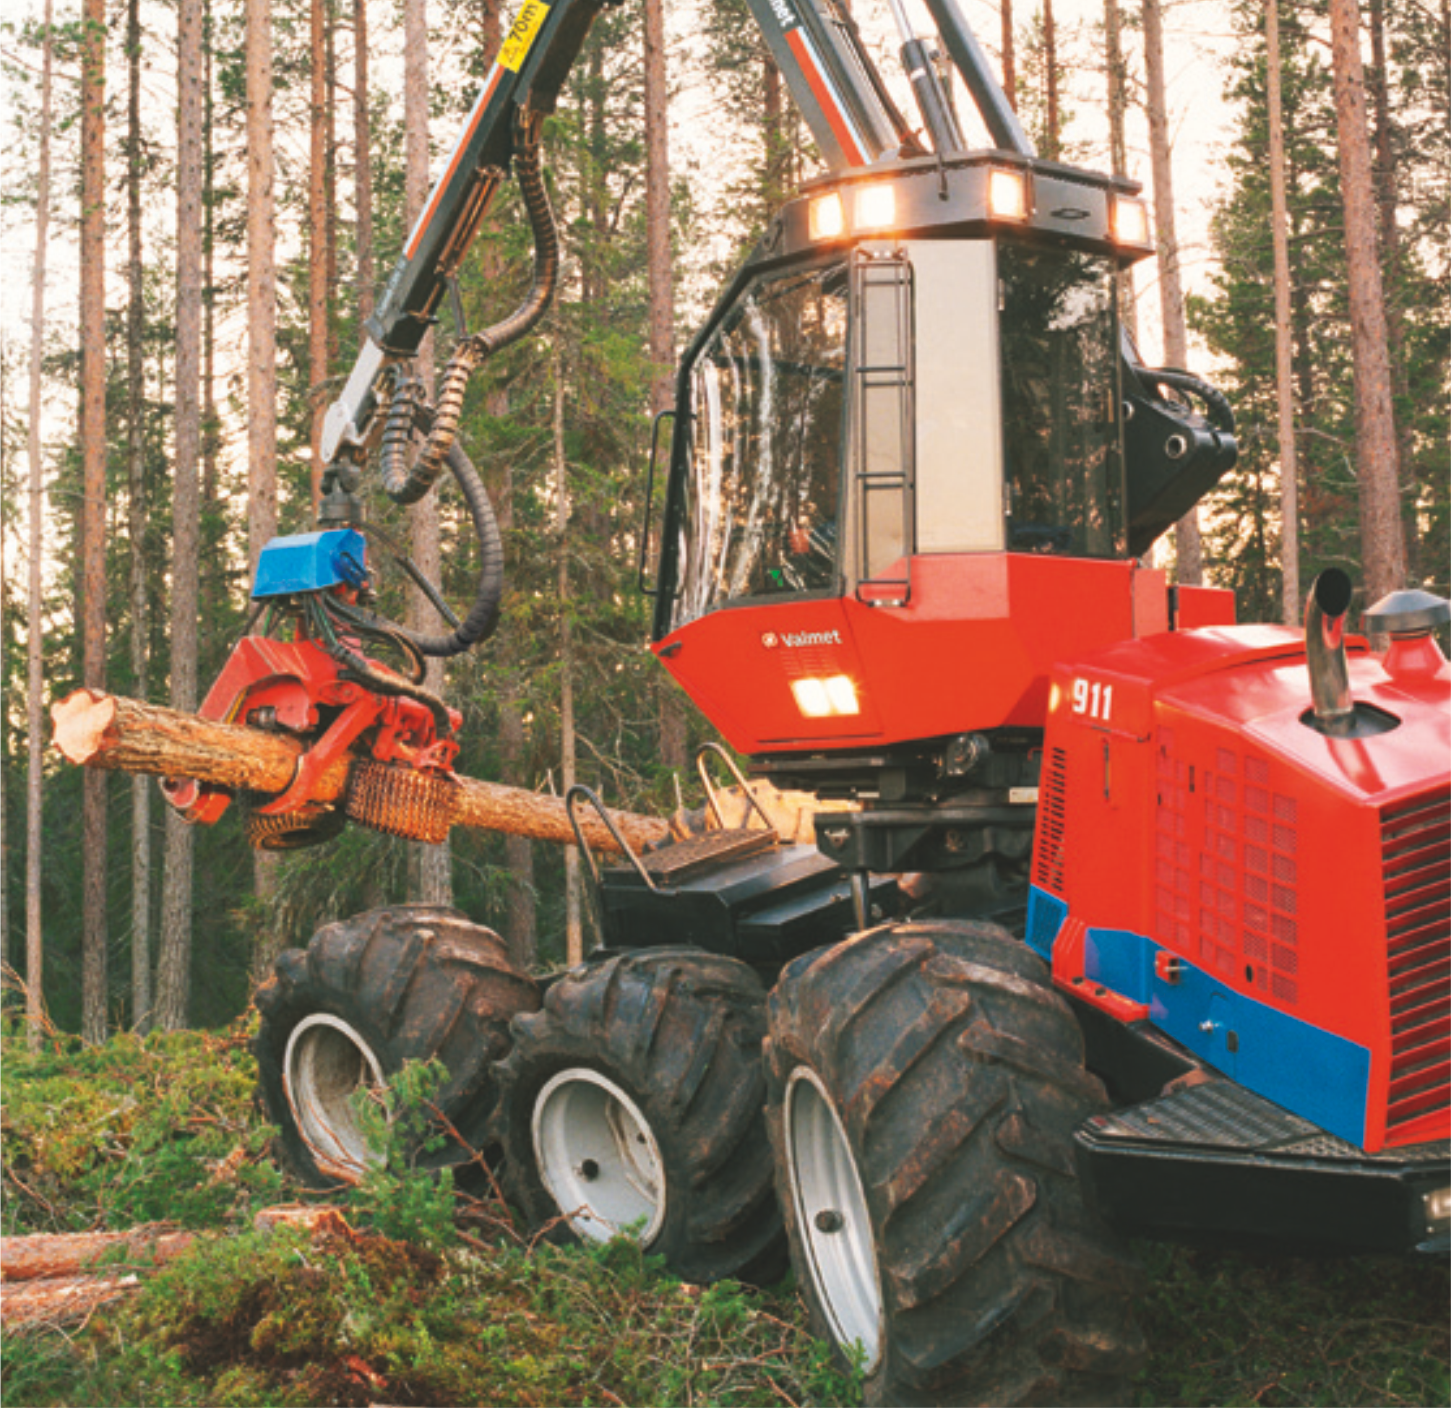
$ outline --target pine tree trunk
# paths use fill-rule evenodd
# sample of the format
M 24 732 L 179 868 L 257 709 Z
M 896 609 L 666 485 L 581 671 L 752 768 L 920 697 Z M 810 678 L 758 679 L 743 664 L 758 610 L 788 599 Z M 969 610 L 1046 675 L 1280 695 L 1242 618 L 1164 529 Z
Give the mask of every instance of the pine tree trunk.
M 556 341 L 553 370 L 553 466 L 556 482 L 557 585 L 560 615 L 560 735 L 562 790 L 565 797 L 576 782 L 576 748 L 573 691 L 572 634 L 568 553 L 570 509 L 564 435 L 564 360 L 561 345 Z M 583 960 L 580 857 L 576 847 L 568 846 L 565 857 L 566 919 L 566 962 L 572 966 Z
M 367 0 L 354 0 L 354 161 L 356 229 L 357 299 L 360 325 L 371 317 L 375 302 L 375 265 L 374 261 L 371 127 L 369 103 L 368 32 Z
M 1161 0 L 1144 0 L 1142 11 L 1145 46 L 1147 101 L 1165 359 L 1167 365 L 1182 368 L 1187 361 L 1187 338 L 1177 236 L 1165 78 Z M 1203 552 L 1197 510 L 1192 508 L 1176 526 L 1177 582 L 1186 585 L 1201 585 L 1203 580 Z
M 405 77 L 405 218 L 410 230 L 423 210 L 429 192 L 429 85 L 428 26 L 425 0 L 404 0 Z M 427 903 L 452 904 L 451 855 L 447 842 L 437 846 L 417 845 L 410 852 L 410 891 L 416 900 Z M 441 534 L 438 497 L 431 493 L 409 510 L 411 557 L 425 578 L 438 583 L 442 574 Z M 416 630 L 437 630 L 432 606 L 418 589 L 409 587 L 408 623 Z M 431 333 L 419 348 L 417 371 L 431 395 L 434 375 L 434 340 Z M 441 695 L 446 689 L 444 662 L 430 659 L 426 679 L 427 687 Z
M 1275 292 L 1276 388 L 1280 458 L 1282 606 L 1286 625 L 1300 624 L 1298 455 L 1294 395 L 1293 344 L 1283 112 L 1278 0 L 1267 0 L 1266 10 L 1269 147 Z
M 327 200 L 327 125 L 326 0 L 310 0 L 309 13 L 310 22 L 309 199 L 308 203 L 309 259 L 308 299 L 311 426 L 310 489 L 314 519 L 320 509 L 322 468 L 321 440 L 327 400 L 323 384 L 328 376 L 328 341 L 327 230 L 329 216 Z
M 1110 156 L 1113 175 L 1123 177 L 1128 176 L 1126 125 L 1128 103 L 1126 70 L 1122 44 L 1122 26 L 1119 0 L 1105 0 L 1104 18 L 1105 50 L 1110 132 Z M 1133 266 L 1122 269 L 1118 279 L 1119 305 L 1120 316 L 1131 337 L 1137 340 L 1138 330 Z
M 644 11 L 644 111 L 646 146 L 646 214 L 650 355 L 655 372 L 651 386 L 651 413 L 656 416 L 671 408 L 673 401 L 675 350 L 674 327 L 674 277 L 671 232 L 671 186 L 668 141 L 668 81 L 663 0 L 646 0 Z M 684 768 L 684 710 L 679 694 L 667 679 L 659 692 L 660 760 L 666 768 Z M 773 144 L 783 144 L 781 134 L 767 130 L 769 163 Z M 767 74 L 776 74 L 774 65 L 769 66 Z
M 80 258 L 81 442 L 83 469 L 82 542 L 83 582 L 83 677 L 88 688 L 104 689 L 106 672 L 106 571 L 105 266 L 105 60 L 106 18 L 104 0 L 84 0 L 82 48 L 82 145 Z M 104 776 L 87 773 L 83 796 L 83 1038 L 90 1043 L 103 1043 L 107 1034 L 107 788 Z
M 1385 40 L 1384 0 L 1370 0 L 1369 7 L 1372 65 L 1367 74 L 1367 87 L 1374 113 L 1375 179 L 1377 218 L 1384 281 L 1387 285 L 1385 302 L 1388 353 L 1391 367 L 1393 405 L 1395 409 L 1399 467 L 1407 508 L 1415 503 L 1416 476 L 1409 416 L 1399 409 L 1410 405 L 1403 310 L 1397 288 L 1403 267 L 1400 227 L 1397 218 L 1399 179 Z M 1402 512 L 1408 580 L 1417 581 L 1420 554 L 1419 525 L 1415 511 Z
M 145 316 L 141 194 L 141 36 L 139 0 L 128 0 L 126 41 L 128 74 L 127 187 L 128 275 L 127 354 L 127 457 L 129 545 L 130 649 L 134 694 L 144 700 L 148 695 L 147 512 L 145 486 L 144 353 Z M 145 1033 L 151 1022 L 150 921 L 151 855 L 150 809 L 153 789 L 148 779 L 132 778 L 131 797 L 132 840 L 131 975 L 133 1029 Z
M 1355 0 L 1330 0 L 1332 51 L 1354 366 L 1357 469 L 1366 599 L 1369 603 L 1405 585 L 1406 567 L 1400 503 L 1399 472 L 1385 310 L 1375 223 L 1375 201 L 1363 71 L 1359 45 L 1359 7 Z
M 171 705 L 178 710 L 190 713 L 197 705 L 199 644 L 200 472 L 202 428 L 202 336 L 203 214 L 200 199 L 204 179 L 203 0 L 180 0 L 178 11 L 178 146 L 176 415 L 174 470 Z M 158 1020 L 168 1030 L 182 1029 L 188 1023 L 194 886 L 194 839 L 191 828 L 168 807 L 161 960 L 158 977 Z
M 506 894 L 504 935 L 511 960 L 527 972 L 537 961 L 536 907 L 534 889 L 534 852 L 532 843 L 526 836 L 508 835 L 505 841 L 505 862 L 509 880 Z M 528 781 L 523 764 L 525 748 L 525 733 L 522 707 L 511 687 L 500 701 L 499 744 L 504 782 L 522 787 Z
M 254 579 L 261 550 L 276 533 L 278 499 L 276 465 L 277 318 L 275 162 L 274 158 L 272 0 L 246 0 L 247 191 L 248 421 L 248 583 Z M 276 886 L 277 854 L 258 850 L 253 857 L 254 888 L 264 919 L 252 970 L 259 976 L 268 972 L 281 942 L 271 915 Z
M 36 239 L 33 265 L 27 442 L 29 469 L 29 552 L 27 612 L 27 733 L 28 737 L 26 903 L 26 1010 L 28 1047 L 39 1051 L 44 1024 L 42 899 L 43 801 L 43 772 L 46 732 L 43 711 L 43 575 L 45 505 L 41 439 L 46 270 L 50 206 L 53 42 L 52 30 L 53 0 L 44 0 L 36 210 Z
M 1059 160 L 1061 155 L 1061 130 L 1058 67 L 1056 48 L 1056 24 L 1051 0 L 1043 0 L 1044 73 L 1046 140 L 1042 155 L 1050 160 Z
M 1010 106 L 1017 111 L 1017 99 L 1016 49 L 1012 0 L 1000 0 L 1002 56 L 1002 86 Z
M 216 330 L 215 205 L 216 194 L 215 107 L 213 91 L 212 0 L 203 0 L 203 262 L 203 427 L 201 496 L 205 536 L 201 575 L 202 590 L 199 657 L 208 644 L 207 623 L 218 620 L 225 589 L 219 560 L 225 531 L 220 500 L 219 469 L 220 427 L 216 402 Z

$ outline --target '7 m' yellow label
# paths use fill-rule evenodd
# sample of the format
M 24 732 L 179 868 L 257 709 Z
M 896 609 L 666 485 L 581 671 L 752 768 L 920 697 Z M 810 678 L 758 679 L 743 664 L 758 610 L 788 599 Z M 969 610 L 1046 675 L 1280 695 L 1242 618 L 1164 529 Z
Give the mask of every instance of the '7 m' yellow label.
M 540 28 L 548 14 L 550 7 L 539 0 L 525 0 L 500 50 L 498 61 L 503 68 L 517 73 L 528 53 Z

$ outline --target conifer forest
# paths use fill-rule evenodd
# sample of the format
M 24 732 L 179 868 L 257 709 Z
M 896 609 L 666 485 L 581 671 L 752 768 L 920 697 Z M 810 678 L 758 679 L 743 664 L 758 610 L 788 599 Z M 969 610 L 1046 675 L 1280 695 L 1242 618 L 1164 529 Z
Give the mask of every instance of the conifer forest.
M 83 681 L 154 702 L 194 703 L 246 625 L 249 562 L 268 535 L 311 527 L 311 473 L 320 421 L 437 163 L 487 70 L 507 18 L 496 4 L 242 3 L 92 4 L 8 7 L 3 52 L 8 117 L 3 218 L 9 290 L 0 377 L 4 558 L 3 920 L 6 961 L 23 978 L 28 912 L 41 918 L 46 1008 L 67 1031 L 219 1024 L 237 1013 L 272 955 L 331 916 L 414 894 L 444 894 L 506 935 L 516 954 L 546 962 L 563 957 L 568 888 L 560 848 L 458 833 L 446 858 L 354 828 L 333 845 L 257 862 L 231 819 L 189 833 L 138 778 L 93 779 L 44 752 L 47 707 Z M 1139 178 L 1157 203 L 1159 262 L 1137 268 L 1125 315 L 1163 335 L 1169 364 L 1192 363 L 1225 390 L 1241 424 L 1239 466 L 1198 512 L 1201 546 L 1158 546 L 1184 577 L 1234 588 L 1241 620 L 1295 619 L 1301 590 L 1324 565 L 1343 565 L 1364 588 L 1445 584 L 1447 572 L 1448 18 L 1444 3 L 1376 0 L 1355 16 L 1370 205 L 1346 199 L 1327 2 L 1279 6 L 1274 70 L 1279 130 L 1272 134 L 1265 6 L 1108 4 L 1101 9 L 974 5 L 969 17 L 1004 73 L 1040 151 Z M 550 319 L 471 386 L 463 423 L 505 530 L 509 597 L 488 657 L 451 671 L 446 693 L 466 715 L 460 772 L 546 790 L 577 774 L 617 805 L 660 813 L 675 807 L 674 777 L 707 728 L 645 652 L 647 613 L 634 581 L 651 414 L 668 400 L 672 359 L 774 207 L 814 170 L 815 156 L 739 0 L 710 0 L 666 15 L 664 44 L 648 45 L 640 6 L 612 9 L 594 32 L 547 132 L 547 166 L 563 229 L 565 273 Z M 1191 39 L 1197 28 L 1233 42 L 1170 75 L 1179 84 L 1222 86 L 1228 116 L 1213 166 L 1173 170 L 1175 95 L 1144 41 L 1167 28 Z M 510 307 L 528 268 L 527 226 L 503 199 L 460 275 L 474 326 Z M 1350 268 L 1369 251 L 1376 283 L 1384 426 L 1359 419 Z M 460 580 L 458 509 L 443 500 L 438 521 L 390 526 Z M 1186 287 L 1170 200 L 1210 212 Z M 1397 512 L 1367 516 L 1368 442 Z M 1371 227 L 1352 247 L 1351 215 Z
M 4 568 L 3 920 L 6 963 L 24 980 L 27 925 L 41 925 L 44 1003 L 58 1027 L 87 1033 L 227 1022 L 280 947 L 301 942 L 325 919 L 407 896 L 444 896 L 500 931 L 524 961 L 557 962 L 577 910 L 562 848 L 456 830 L 446 856 L 353 827 L 330 846 L 258 860 L 230 816 L 214 828 L 178 825 L 144 778 L 93 777 L 45 752 L 48 707 L 81 682 L 156 703 L 195 704 L 247 623 L 250 562 L 269 535 L 310 529 L 320 417 L 352 364 L 360 329 L 509 20 L 494 1 L 370 6 L 365 1 L 91 0 L 7 8 L 4 37 L 6 318 L 0 377 Z M 1155 201 L 1159 258 L 1136 269 L 1124 317 L 1221 387 L 1239 417 L 1240 463 L 1198 512 L 1198 544 L 1172 534 L 1156 550 L 1185 579 L 1233 587 L 1241 621 L 1297 619 L 1301 590 L 1324 565 L 1345 566 L 1367 597 L 1406 583 L 1446 592 L 1448 552 L 1448 11 L 1436 0 L 1277 6 L 1272 134 L 1266 8 L 1258 2 L 1097 7 L 972 5 L 970 14 L 1041 152 L 1138 178 Z M 562 284 L 549 319 L 470 384 L 462 425 L 503 525 L 508 587 L 499 635 L 447 675 L 446 695 L 465 714 L 459 772 L 546 791 L 577 775 L 618 807 L 666 815 L 706 725 L 647 653 L 647 600 L 634 585 L 652 413 L 668 402 L 673 360 L 771 211 L 816 169 L 816 155 L 739 0 L 705 0 L 665 15 L 664 42 L 648 43 L 642 6 L 611 8 L 593 32 L 546 132 L 546 165 L 565 243 Z M 506 193 L 459 275 L 473 327 L 512 308 L 529 268 L 527 223 Z M 1174 168 L 1176 84 L 1222 86 L 1227 117 L 1213 165 Z M 459 506 L 442 494 L 387 528 L 467 591 Z M 1358 370 L 1351 270 L 1370 258 L 1381 372 Z M 1338 111 L 1331 29 L 1337 7 L 1354 12 L 1360 107 Z M 1168 74 L 1152 52 L 1167 33 L 1229 40 Z M 1346 121 L 1369 156 L 1369 205 L 1346 196 Z M 1184 279 L 1175 203 L 1208 212 Z M 1370 446 L 1394 511 L 1373 515 Z M 427 357 L 442 357 L 456 331 L 445 309 Z M 1356 397 L 1383 373 L 1374 416 Z
M 15 1402 L 917 1402 L 903 1386 L 921 1366 L 894 1343 L 865 1368 L 857 1355 L 888 1313 L 881 1308 L 900 1297 L 900 1324 L 971 1321 L 985 1338 L 1048 1282 L 1049 1252 L 1000 1307 L 968 1314 L 968 1277 L 954 1262 L 976 1238 L 994 1248 L 1000 1232 L 964 1231 L 970 1212 L 945 1208 L 948 1159 L 1023 1157 L 972 1207 L 1015 1225 L 1081 1176 L 1082 1133 L 1107 1107 L 1098 1067 L 1084 1057 L 1083 1030 L 1149 1027 L 1147 1005 L 1099 985 L 1093 998 L 1039 991 L 1048 955 L 1060 989 L 1058 929 L 1034 942 L 1031 900 L 1014 910 L 1014 935 L 980 924 L 971 906 L 966 939 L 931 907 L 935 875 L 968 861 L 873 866 L 830 854 L 824 827 L 809 862 L 831 870 L 834 934 L 764 958 L 707 952 L 690 932 L 710 1003 L 639 955 L 687 951 L 683 940 L 594 956 L 610 921 L 590 855 L 525 830 L 458 819 L 429 840 L 401 825 L 347 824 L 359 785 L 348 749 L 365 734 L 363 724 L 340 745 L 342 782 L 293 831 L 265 813 L 273 793 L 231 786 L 215 824 L 189 825 L 152 776 L 66 762 L 52 742 L 54 707 L 84 690 L 133 702 L 148 717 L 195 715 L 241 641 L 288 619 L 304 644 L 324 642 L 339 671 L 322 698 L 341 715 L 364 688 L 401 701 L 387 727 L 411 709 L 438 729 L 442 752 L 412 765 L 434 783 L 450 759 L 459 779 L 504 800 L 498 805 L 563 811 L 577 783 L 658 842 L 673 818 L 676 840 L 709 799 L 695 767 L 701 746 L 723 741 L 651 649 L 692 587 L 670 567 L 706 473 L 685 480 L 697 443 L 671 427 L 709 418 L 687 407 L 694 372 L 682 357 L 718 357 L 721 381 L 751 392 L 752 356 L 735 347 L 732 318 L 772 325 L 772 377 L 831 413 L 852 451 L 812 449 L 816 410 L 799 412 L 794 454 L 815 480 L 831 480 L 827 528 L 771 522 L 782 543 L 771 590 L 880 619 L 909 602 L 917 556 L 1092 557 L 1114 570 L 1127 602 L 1127 634 L 1092 642 L 1103 650 L 1186 625 L 1226 624 L 1171 616 L 1210 595 L 1177 590 L 1212 586 L 1232 593 L 1238 622 L 1301 628 L 1327 569 L 1341 569 L 1358 614 L 1393 592 L 1451 597 L 1451 0 L 957 0 L 1006 105 L 994 110 L 965 78 L 938 0 L 815 0 L 827 17 L 861 42 L 886 75 L 882 109 L 908 114 L 876 155 L 925 189 L 929 157 L 946 204 L 949 171 L 1006 157 L 1094 198 L 1034 226 L 1025 212 L 1019 254 L 1028 269 L 1044 248 L 1065 264 L 1095 240 L 1097 363 L 1163 376 L 1225 433 L 1232 407 L 1237 460 L 1187 513 L 1177 504 L 1133 547 L 1131 470 L 1075 523 L 1117 514 L 1111 551 L 1012 541 L 1012 506 L 994 498 L 991 547 L 918 549 L 910 473 L 898 475 L 905 506 L 883 561 L 901 560 L 909 596 L 871 596 L 867 394 L 860 266 L 889 258 L 891 235 L 833 266 L 810 240 L 819 232 L 815 199 L 794 206 L 800 218 L 776 222 L 782 204 L 841 174 L 822 118 L 794 106 L 788 51 L 760 32 L 765 8 L 781 17 L 788 0 L 604 0 L 547 118 L 529 112 L 510 129 L 515 181 L 499 173 L 466 257 L 439 256 L 439 294 L 406 358 L 389 347 L 393 397 L 369 445 L 381 461 L 457 412 L 458 434 L 492 505 L 503 564 L 498 624 L 481 648 L 428 660 L 399 631 L 383 642 L 405 665 L 378 669 L 345 559 L 325 588 L 355 614 L 302 598 L 321 589 L 279 589 L 278 619 L 252 597 L 264 546 L 279 537 L 365 519 L 373 617 L 425 635 L 493 569 L 478 506 L 446 446 L 430 470 L 439 486 L 384 494 L 369 469 L 355 486 L 334 463 L 345 437 L 332 418 L 405 282 L 399 251 L 424 238 L 484 83 L 518 66 L 549 8 L 538 0 L 6 0 L 0 5 L 0 993 L 5 1082 L 4 1242 L 111 1237 L 115 1254 L 144 1262 L 144 1284 L 119 1319 L 103 1317 L 60 1339 L 14 1334 L 5 1322 L 6 1392 Z M 1139 1297 L 1120 1342 L 1107 1332 L 1048 1346 L 1061 1360 L 1010 1401 L 1098 1401 L 1051 1397 L 1085 1371 L 1139 1402 L 1432 1403 L 1446 1401 L 1445 1265 L 1406 1261 L 1387 1270 L 1360 1312 L 1373 1265 L 1237 1259 L 1162 1241 L 1100 1255 L 1083 1231 L 1082 1285 L 1062 1294 L 1086 1320 Z M 591 1238 L 571 1215 L 549 1177 L 547 1107 L 555 1084 L 589 1066 L 549 1025 L 571 1001 L 587 1026 L 592 975 L 604 970 L 708 1076 L 683 1074 L 659 1099 L 688 1130 L 697 1088 L 745 1112 L 718 1163 L 749 1165 L 755 1183 L 699 1193 L 719 1171 L 691 1167 L 690 1192 L 735 1214 L 751 1197 L 771 1222 L 756 1260 L 740 1252 L 745 1233 L 699 1239 L 737 1260 L 683 1272 L 674 1248 L 648 1254 L 627 1239 Z M 794 753 L 779 768 L 784 790 L 823 778 L 823 808 L 987 807 L 982 870 L 1006 856 L 1022 897 L 1040 855 L 1021 810 L 1040 806 L 1039 828 L 1052 827 L 1045 730 L 1014 716 L 999 757 L 982 733 L 901 732 L 879 748 L 813 733 L 800 720 L 859 712 L 852 680 L 823 669 L 823 679 L 792 679 Z M 411 1020 L 415 988 L 449 987 L 448 1021 L 420 1061 L 410 1047 L 385 1077 L 366 1042 L 340 1016 L 277 1016 L 339 953 L 339 967 L 381 935 L 396 970 L 380 1049 Z M 301 1063 L 293 1048 L 316 1022 L 359 1043 L 354 1084 L 369 1085 L 338 1117 L 360 1150 L 330 1209 L 267 1218 L 335 1173 L 299 1113 L 293 1089 L 329 1095 L 328 1072 L 269 1096 L 267 1063 Z M 872 1201 L 893 1198 L 882 1225 L 927 1227 L 925 1249 L 880 1270 L 868 1232 L 863 1334 L 840 1329 L 832 1291 L 801 1273 L 805 1247 Z M 782 1150 L 847 1147 L 846 1122 L 923 1101 L 909 1156 L 864 1191 L 849 1157 L 808 1226 L 807 1199 L 782 1212 L 771 1190 L 810 1182 Z M 1433 778 L 1433 830 L 1416 841 L 1416 884 L 1433 891 L 1415 962 L 1440 1005 L 1430 1057 L 1444 1092 L 1445 768 Z M 811 1053 L 830 1048 L 843 1071 L 858 1057 L 841 1035 L 890 986 L 909 1015 L 875 1032 L 890 1070 L 878 1088 L 876 1067 L 838 1098 L 815 1073 Z M 1143 1093 L 1104 1078 L 1118 1110 L 1214 1084 L 1279 1101 L 1235 1071 L 1232 1030 L 1223 1064 L 1182 1038 L 1194 1057 L 1154 1075 Z M 518 318 L 542 282 L 539 182 L 552 202 L 559 246 L 551 305 L 462 382 L 454 377 L 503 319 Z M 1100 460 L 1120 468 L 1136 403 L 1122 381 L 1041 414 L 1055 436 L 1070 416 L 1099 414 L 1114 429 Z M 969 1056 L 1000 1083 L 973 1115 L 928 1103 L 942 1051 Z M 715 606 L 764 599 L 728 557 L 757 505 L 744 491 L 721 513 L 719 582 L 735 574 L 685 625 L 707 622 Z M 1444 705 L 1445 605 L 1416 608 L 1431 615 L 1406 652 L 1428 716 Z M 1060 1060 L 1046 1033 L 1075 1051 L 1061 1090 L 1044 1076 L 1063 1148 L 1018 1107 L 1039 1066 Z M 492 1103 L 469 1127 L 442 1051 L 459 1023 L 471 1046 L 468 1070 Z M 991 263 L 977 305 L 1011 323 L 1010 307 L 1060 317 Z M 758 283 L 731 284 L 746 257 L 806 290 L 784 313 L 752 302 Z M 1051 685 L 1054 707 L 1082 686 L 1076 709 L 1104 722 L 1101 793 L 1110 798 L 1109 685 Z M 910 352 L 888 370 L 900 442 L 930 434 L 913 409 Z M 1427 1095 L 1386 1157 L 1445 1138 L 1445 1108 Z M 256 709 L 246 735 L 303 756 L 307 728 L 288 728 L 276 709 Z M 767 650 L 841 644 L 835 631 L 799 624 L 751 635 Z M 1021 1005 L 1033 1042 L 989 1030 L 979 996 Z M 1286 1116 L 1358 1158 L 1382 1151 L 1285 1102 Z M 875 781 L 929 766 L 955 781 L 900 797 Z M 1119 209 L 1140 210 L 1142 259 L 1122 269 Z M 1223 981 L 1268 990 L 1268 963 L 1257 969 L 1236 949 Z M 1164 623 L 1140 630 L 1140 581 L 1151 577 Z M 1165 947 L 1140 966 L 1177 985 L 1181 961 Z M 913 23 L 945 50 L 909 70 Z M 1443 1253 L 1451 1192 L 1425 1196 Z M 535 1187 L 505 1146 L 532 1147 L 545 1174 Z M 1092 840 L 1105 887 L 1115 878 L 1107 825 Z M 586 1092 L 617 1113 L 619 1088 L 586 1072 Z M 1391 860 L 1377 871 L 1379 924 L 1390 924 Z M 895 304 L 908 347 L 927 300 Z M 984 1402 L 996 1390 L 953 1383 L 946 1400 Z M 980 842 L 933 819 L 944 851 Z M 173 795 L 199 811 L 217 799 L 185 782 Z M 348 919 L 392 906 L 439 906 L 394 919 Z M 839 353 L 828 374 L 811 358 L 830 332 Z M 993 401 L 992 435 L 1008 441 L 1009 403 Z M 357 493 L 359 519 L 329 518 L 329 506 Z M 1273 975 L 1292 991 L 1304 948 Z M 737 303 L 696 341 L 726 289 Z M 1292 649 L 1314 689 L 1317 669 L 1297 636 Z M 977 334 L 934 324 L 953 350 Z M 1157 780 L 1142 782 L 1156 816 L 1167 808 Z M 528 1087 L 525 1047 L 549 1074 Z M 520 174 L 537 137 L 542 177 Z M 1015 450 L 993 445 L 998 481 Z M 437 422 L 407 408 L 436 397 Z M 578 1165 L 579 1188 L 599 1174 L 590 1159 Z M 987 405 L 987 393 L 960 388 L 963 404 Z M 468 200 L 495 178 L 482 163 Z M 1205 839 L 1196 887 L 1211 867 Z

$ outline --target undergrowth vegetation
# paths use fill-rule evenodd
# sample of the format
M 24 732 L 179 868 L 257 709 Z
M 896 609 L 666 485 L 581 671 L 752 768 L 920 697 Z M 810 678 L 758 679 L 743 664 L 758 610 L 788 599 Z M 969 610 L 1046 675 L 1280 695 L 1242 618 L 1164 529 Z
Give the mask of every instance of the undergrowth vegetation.
M 163 1219 L 206 1232 L 186 1254 L 148 1274 L 139 1293 L 75 1328 L 4 1337 L 3 1401 L 14 1405 L 613 1404 L 846 1404 L 860 1401 L 860 1386 L 812 1337 L 790 1284 L 763 1293 L 727 1283 L 706 1290 L 678 1283 L 628 1241 L 586 1249 L 528 1243 L 498 1204 L 456 1199 L 450 1184 L 412 1174 L 407 1154 L 418 1147 L 417 1113 L 437 1074 L 410 1071 L 378 1116 L 388 1159 L 359 1189 L 336 1196 L 350 1224 L 314 1236 L 285 1226 L 263 1233 L 251 1227 L 258 1208 L 309 1195 L 284 1180 L 266 1153 L 271 1134 L 254 1108 L 247 1025 L 224 1032 L 122 1037 L 95 1051 L 61 1038 L 33 1056 L 12 1028 L 3 1034 L 4 1233 L 124 1228 Z M 1450 1399 L 1447 1268 L 1374 1261 L 1277 1259 L 1144 1246 L 1151 1282 L 1139 1309 L 1152 1350 L 1135 1401 L 1150 1404 L 1445 1404 Z

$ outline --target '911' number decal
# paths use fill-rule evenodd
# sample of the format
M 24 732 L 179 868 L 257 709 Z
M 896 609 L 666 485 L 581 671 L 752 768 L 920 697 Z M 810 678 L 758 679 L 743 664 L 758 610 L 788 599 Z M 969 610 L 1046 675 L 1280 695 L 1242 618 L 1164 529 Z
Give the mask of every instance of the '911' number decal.
M 1112 706 L 1113 686 L 1097 681 L 1090 681 L 1081 677 L 1074 679 L 1072 686 L 1072 710 L 1074 714 L 1083 715 L 1090 719 L 1106 722 L 1110 720 Z

